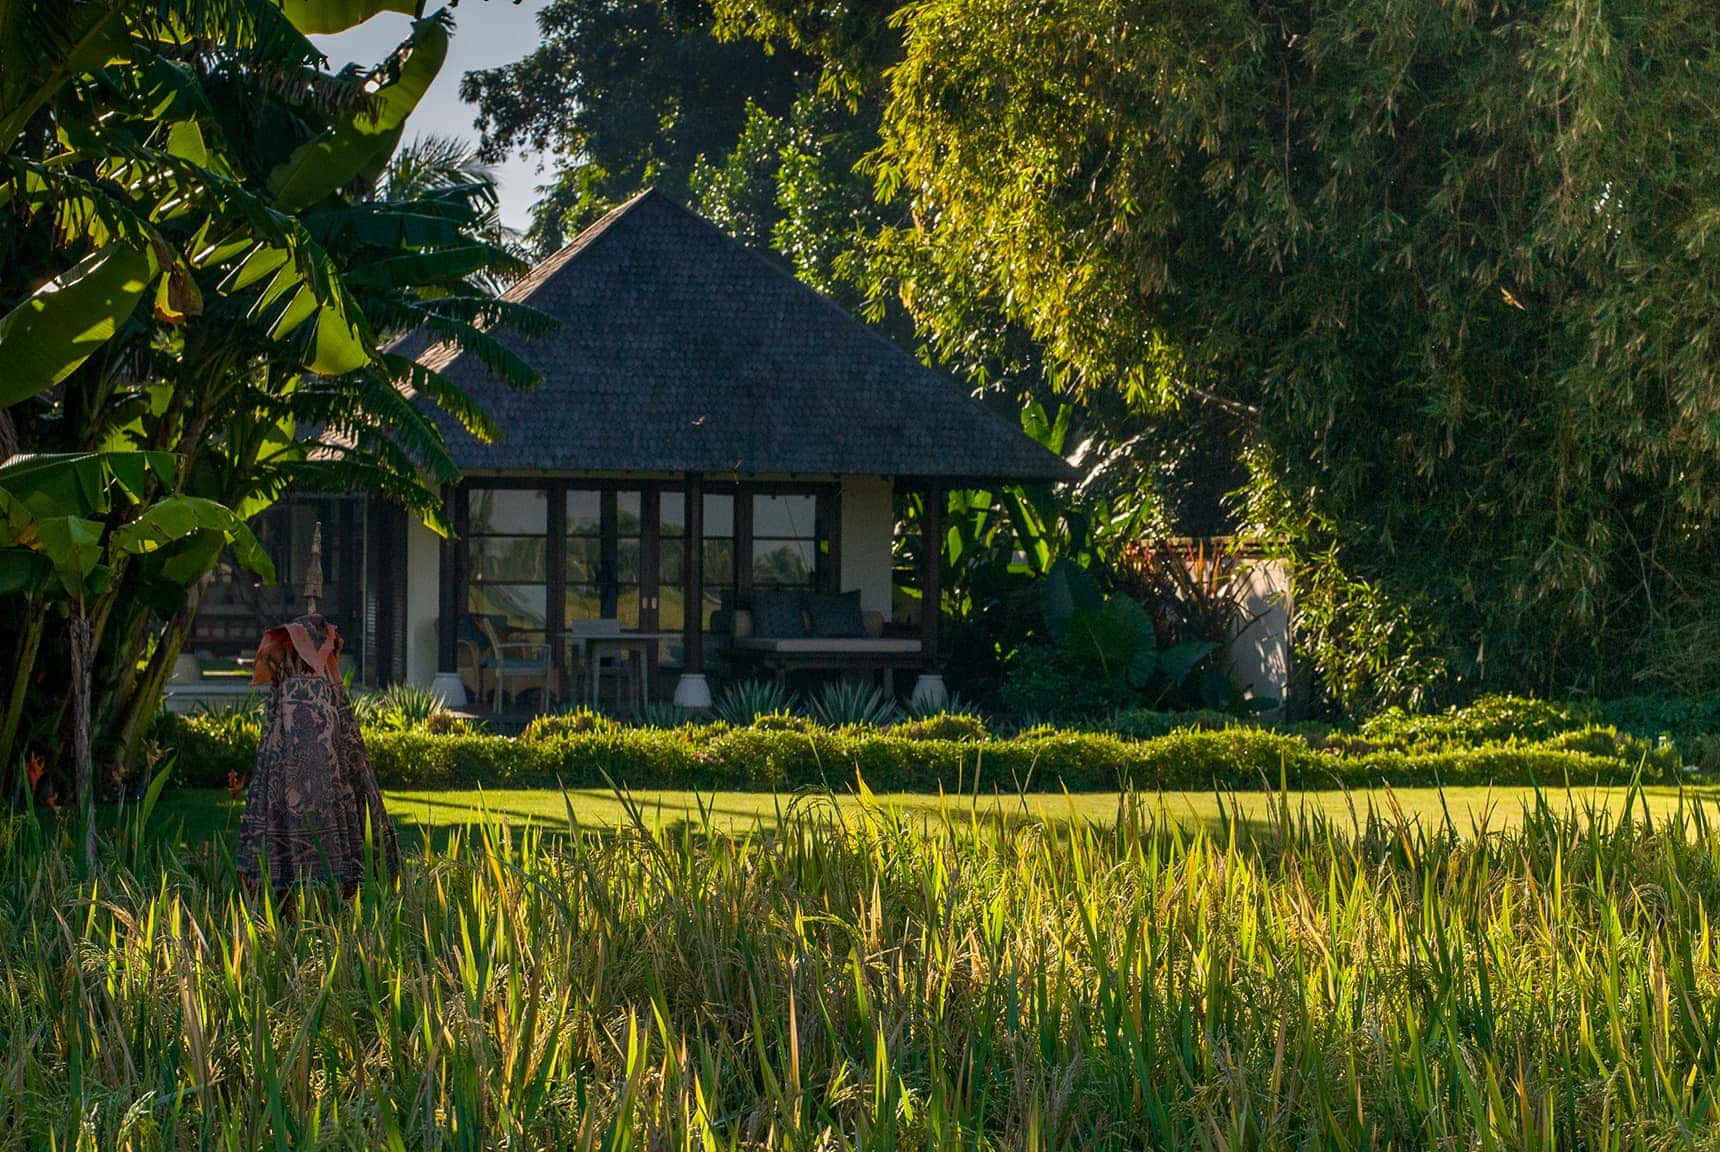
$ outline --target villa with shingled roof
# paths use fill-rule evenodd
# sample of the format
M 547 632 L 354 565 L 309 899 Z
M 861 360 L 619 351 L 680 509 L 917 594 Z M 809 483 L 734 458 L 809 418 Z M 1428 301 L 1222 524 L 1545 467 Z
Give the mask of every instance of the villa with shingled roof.
M 609 213 L 504 293 L 556 319 L 546 334 L 497 336 L 541 376 L 536 388 L 518 392 L 496 379 L 470 351 L 407 342 L 402 348 L 462 387 L 493 420 L 499 435 L 485 443 L 449 420 L 442 426 L 461 479 L 444 490 L 455 535 L 446 541 L 391 506 L 370 498 L 294 497 L 262 529 L 290 588 L 295 546 L 319 520 L 329 547 L 329 612 L 344 626 L 356 679 L 371 686 L 406 680 L 464 694 L 471 709 L 520 711 L 592 700 L 626 706 L 669 697 L 692 707 L 709 703 L 708 677 L 842 670 L 892 678 L 907 670 L 921 695 L 940 693 L 937 614 L 909 610 L 939 593 L 938 548 L 899 589 L 893 563 L 898 496 L 924 494 L 928 538 L 941 539 L 942 493 L 953 487 L 1072 480 L 1071 467 L 999 415 L 773 263 L 658 191 L 645 191 Z M 218 590 L 206 597 L 192 644 L 209 646 L 255 639 L 249 616 L 273 609 Z

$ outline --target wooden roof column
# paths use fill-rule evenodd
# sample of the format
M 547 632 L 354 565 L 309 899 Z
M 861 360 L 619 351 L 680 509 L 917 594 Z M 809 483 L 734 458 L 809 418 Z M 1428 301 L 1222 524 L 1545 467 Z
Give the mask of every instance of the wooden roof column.
M 922 596 L 922 654 L 927 668 L 936 671 L 938 663 L 939 626 L 941 622 L 942 559 L 948 491 L 942 483 L 932 482 L 927 485 L 923 499 L 922 542 L 920 561 L 920 581 Z
M 685 541 L 683 603 L 683 672 L 675 689 L 674 702 L 684 708 L 695 710 L 711 707 L 712 697 L 703 667 L 704 646 L 703 631 L 703 473 L 689 471 L 685 475 Z
M 685 528 L 687 537 L 684 574 L 685 580 L 683 615 L 684 619 L 684 668 L 688 674 L 701 674 L 703 670 L 702 610 L 703 606 L 703 477 L 701 473 L 688 473 L 686 481 Z
M 948 703 L 948 693 L 940 672 L 939 643 L 945 526 L 949 487 L 945 482 L 934 480 L 926 483 L 923 493 L 919 582 L 921 591 L 921 645 L 922 669 L 911 694 L 912 704 L 924 708 L 940 708 Z

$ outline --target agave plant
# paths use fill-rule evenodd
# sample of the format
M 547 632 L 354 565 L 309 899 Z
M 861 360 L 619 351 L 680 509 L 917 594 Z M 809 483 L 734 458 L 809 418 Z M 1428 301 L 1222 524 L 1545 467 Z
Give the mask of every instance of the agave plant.
M 389 686 L 380 692 L 368 695 L 354 702 L 354 711 L 360 723 L 385 731 L 402 732 L 427 730 L 439 715 L 447 711 L 443 697 L 426 687 L 401 683 Z
M 877 687 L 857 681 L 833 680 L 824 685 L 808 704 L 808 711 L 820 722 L 831 727 L 854 725 L 881 727 L 894 723 L 900 716 L 900 708 Z
M 696 714 L 671 702 L 653 701 L 636 710 L 630 721 L 637 727 L 657 729 L 677 729 L 697 720 Z
M 791 711 L 795 702 L 794 695 L 773 681 L 760 679 L 751 679 L 730 684 L 719 695 L 712 709 L 718 719 L 738 727 L 749 726 L 758 716 Z

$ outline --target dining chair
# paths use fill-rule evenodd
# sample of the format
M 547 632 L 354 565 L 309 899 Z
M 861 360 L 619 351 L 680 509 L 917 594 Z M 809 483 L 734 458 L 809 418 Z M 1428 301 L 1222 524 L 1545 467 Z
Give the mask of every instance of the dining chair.
M 517 699 L 524 691 L 541 690 L 542 707 L 549 708 L 558 702 L 555 667 L 548 644 L 535 641 L 504 640 L 505 617 L 477 616 L 478 625 L 490 645 L 494 655 L 494 712 L 501 713 L 504 695 Z

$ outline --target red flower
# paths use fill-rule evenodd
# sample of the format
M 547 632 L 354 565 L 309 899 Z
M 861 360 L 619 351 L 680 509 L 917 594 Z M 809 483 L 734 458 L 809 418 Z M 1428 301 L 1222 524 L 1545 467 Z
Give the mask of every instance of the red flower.
M 28 758 L 27 765 L 27 777 L 30 788 L 34 790 L 45 772 L 45 763 L 40 755 L 32 753 Z
M 248 778 L 239 778 L 236 771 L 229 771 L 227 785 L 230 797 L 236 800 L 244 793 L 248 785 Z

